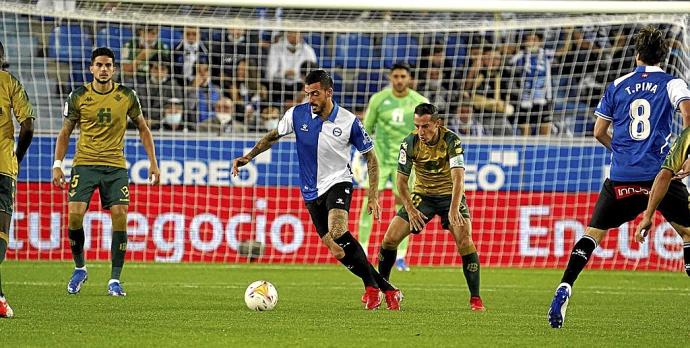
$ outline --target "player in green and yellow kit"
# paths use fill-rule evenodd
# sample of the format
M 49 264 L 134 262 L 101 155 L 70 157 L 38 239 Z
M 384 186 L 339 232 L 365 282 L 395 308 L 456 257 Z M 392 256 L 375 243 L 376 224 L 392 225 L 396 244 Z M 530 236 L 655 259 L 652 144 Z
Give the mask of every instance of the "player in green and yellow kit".
M 134 90 L 113 82 L 112 77 L 115 71 L 114 53 L 108 47 L 99 47 L 92 52 L 90 71 L 94 77 L 92 82 L 77 88 L 70 93 L 64 109 L 64 124 L 57 138 L 53 171 L 53 185 L 64 187 L 64 174 L 61 166 L 69 144 L 69 138 L 75 126 L 79 125 L 80 131 L 69 184 L 68 199 L 68 232 L 72 254 L 76 266 L 67 287 L 68 294 L 77 294 L 87 278 L 83 249 L 85 239 L 83 227 L 83 218 L 95 189 L 98 188 L 103 208 L 110 210 L 112 222 L 111 258 L 112 262 L 111 278 L 108 284 L 108 294 L 112 296 L 126 296 L 119 282 L 127 246 L 127 215 L 129 200 L 129 181 L 124 154 L 124 138 L 128 117 L 138 127 L 140 138 L 150 161 L 149 180 L 154 184 L 159 184 L 159 169 L 157 163 L 152 135 L 142 114 L 140 102 Z
M 459 137 L 442 125 L 443 121 L 439 116 L 436 108 L 433 104 L 424 103 L 416 107 L 414 118 L 415 130 L 406 137 L 400 146 L 397 173 L 397 183 L 403 205 L 389 225 L 383 240 L 379 254 L 379 272 L 384 278 L 389 279 L 399 243 L 411 233 L 416 234 L 420 233 L 428 222 L 436 215 L 440 215 L 442 227 L 451 232 L 462 260 L 464 273 L 470 293 L 470 308 L 474 311 L 484 311 L 485 308 L 479 294 L 480 276 L 480 265 L 476 247 L 472 240 L 470 214 L 464 193 L 464 152 Z M 413 167 L 416 176 L 411 194 L 409 189 L 408 180 Z
M 674 142 L 650 190 L 647 207 L 643 214 L 643 218 L 636 230 L 635 237 L 638 242 L 643 243 L 645 240 L 650 230 L 654 214 L 660 204 L 663 206 L 664 197 L 668 195 L 671 197 L 675 197 L 679 200 L 687 201 L 687 188 L 679 180 L 675 181 L 672 179 L 682 179 L 690 174 L 690 159 L 687 158 L 690 154 L 690 128 L 688 126 Z M 683 241 L 684 264 L 687 275 L 690 276 L 690 236 L 686 234 L 680 234 Z M 682 229 L 673 226 L 676 231 L 682 231 Z M 668 189 L 673 185 L 673 189 Z
M 3 262 L 9 241 L 9 235 L 16 188 L 16 179 L 18 174 L 19 166 L 32 140 L 34 112 L 27 95 L 21 83 L 11 74 L 4 69 L 8 66 L 4 60 L 4 47 L 0 41 L 0 266 Z M 14 314 L 4 295 L 0 276 L 0 318 L 11 318 Z M 19 138 L 15 149 L 13 116 L 20 125 Z
M 396 210 L 402 206 L 396 182 L 397 163 L 399 144 L 414 128 L 413 120 L 415 107 L 421 103 L 427 103 L 427 99 L 409 87 L 411 78 L 411 73 L 409 65 L 402 63 L 396 63 L 390 69 L 389 78 L 391 86 L 375 94 L 370 98 L 363 122 L 368 133 L 373 135 L 376 154 L 380 162 L 379 189 L 386 189 L 388 182 L 391 182 L 395 198 Z M 365 250 L 367 249 L 372 227 L 372 217 L 363 209 L 360 218 L 358 233 L 359 240 Z M 410 271 L 404 259 L 407 252 L 407 238 L 400 243 L 396 265 L 398 269 Z M 365 197 L 362 207 L 366 207 L 367 201 Z

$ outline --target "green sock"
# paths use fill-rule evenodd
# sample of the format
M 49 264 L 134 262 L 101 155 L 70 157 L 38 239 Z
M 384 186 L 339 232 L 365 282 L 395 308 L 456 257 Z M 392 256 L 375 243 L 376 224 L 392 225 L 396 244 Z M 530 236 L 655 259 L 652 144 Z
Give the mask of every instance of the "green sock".
M 368 198 L 364 197 L 363 201 L 362 206 L 358 228 L 358 240 L 366 252 L 368 248 L 369 239 L 371 234 L 373 217 L 367 213 Z
M 397 253 L 397 258 L 400 259 L 400 258 L 404 259 L 406 256 L 408 249 L 409 240 L 409 236 L 406 236 L 400 243 L 398 246 Z M 395 206 L 396 212 L 399 211 L 402 206 L 403 205 L 397 205 Z
M 462 256 L 463 268 L 463 272 L 467 282 L 468 287 L 470 291 L 471 296 L 479 296 L 480 276 L 480 265 L 478 255 L 476 251 L 472 253 L 467 255 Z
M 111 279 L 115 279 L 119 280 L 122 270 L 124 263 L 125 256 L 127 247 L 127 231 L 113 231 L 111 245 L 111 258 L 112 262 Z
M 85 237 L 83 227 L 76 229 L 68 229 L 68 234 L 70 242 L 70 246 L 72 253 L 73 258 L 76 268 L 84 268 L 85 264 L 83 249 L 85 241 Z

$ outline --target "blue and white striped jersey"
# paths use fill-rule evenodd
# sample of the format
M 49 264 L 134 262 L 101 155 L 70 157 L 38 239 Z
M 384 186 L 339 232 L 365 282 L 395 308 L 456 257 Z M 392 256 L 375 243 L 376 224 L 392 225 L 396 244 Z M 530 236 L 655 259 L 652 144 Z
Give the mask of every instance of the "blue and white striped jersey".
M 619 78 L 609 84 L 595 111 L 595 116 L 612 121 L 613 129 L 611 147 L 613 152 L 610 175 L 610 180 L 625 182 L 654 180 L 668 151 L 673 117 L 681 101 L 690 99 L 690 92 L 685 82 L 666 73 L 657 66 L 638 66 L 634 71 Z
M 309 102 L 294 107 L 288 110 L 280 121 L 277 128 L 278 134 L 283 136 L 294 132 L 296 139 L 296 146 L 300 171 L 301 191 L 305 201 L 315 200 L 335 184 L 343 182 L 352 182 L 351 161 L 352 145 L 362 154 L 373 150 L 373 143 L 360 121 L 355 115 L 336 104 L 328 118 L 324 123 L 318 115 L 313 114 Z

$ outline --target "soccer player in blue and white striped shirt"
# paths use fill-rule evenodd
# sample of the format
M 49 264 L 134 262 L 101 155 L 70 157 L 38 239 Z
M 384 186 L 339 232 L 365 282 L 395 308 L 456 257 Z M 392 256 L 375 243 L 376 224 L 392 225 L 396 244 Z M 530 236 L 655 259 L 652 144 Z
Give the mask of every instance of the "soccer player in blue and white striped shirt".
M 369 186 L 367 211 L 378 220 L 380 213 L 378 198 L 378 163 L 373 147 L 373 142 L 356 116 L 333 102 L 333 80 L 325 70 L 316 70 L 309 73 L 305 80 L 305 91 L 310 101 L 287 110 L 276 129 L 269 131 L 253 148 L 249 153 L 233 161 L 233 175 L 237 175 L 240 167 L 246 164 L 259 154 L 267 150 L 282 137 L 289 134 L 295 134 L 297 155 L 299 164 L 302 194 L 318 234 L 334 256 L 352 272 L 363 280 L 366 290 L 362 299 L 367 309 L 372 310 L 378 308 L 381 302 L 379 294 L 383 291 L 389 310 L 400 310 L 399 304 L 402 299 L 401 293 L 380 275 L 368 261 L 361 245 L 348 230 L 349 209 L 353 190 L 350 158 L 353 145 L 368 161 Z

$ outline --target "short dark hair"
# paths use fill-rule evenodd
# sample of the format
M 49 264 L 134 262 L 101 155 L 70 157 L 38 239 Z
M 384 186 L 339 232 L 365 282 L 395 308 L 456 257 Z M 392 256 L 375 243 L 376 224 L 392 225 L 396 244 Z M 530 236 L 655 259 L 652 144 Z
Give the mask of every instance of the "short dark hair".
M 428 103 L 422 103 L 415 107 L 414 114 L 418 116 L 429 115 L 431 116 L 432 120 L 435 120 L 440 118 L 437 107 L 432 104 Z
M 333 81 L 329 73 L 324 70 L 319 69 L 311 71 L 306 77 L 305 80 L 305 84 L 308 85 L 316 83 L 320 83 L 322 89 L 326 90 L 333 87 Z
M 110 57 L 113 61 L 114 64 L 115 60 L 115 56 L 113 52 L 110 48 L 106 47 L 98 47 L 92 51 L 91 60 L 91 64 L 93 64 L 96 58 L 100 56 L 105 56 Z
M 404 62 L 396 62 L 398 63 L 394 63 L 390 69 L 390 72 L 394 72 L 392 71 L 397 70 L 401 69 L 404 70 L 408 72 L 408 74 L 411 74 L 411 69 L 410 65 Z
M 661 30 L 653 26 L 649 25 L 641 29 L 635 37 L 635 49 L 638 54 L 641 61 L 648 65 L 656 65 L 665 59 L 668 54 L 669 50 L 668 44 Z

